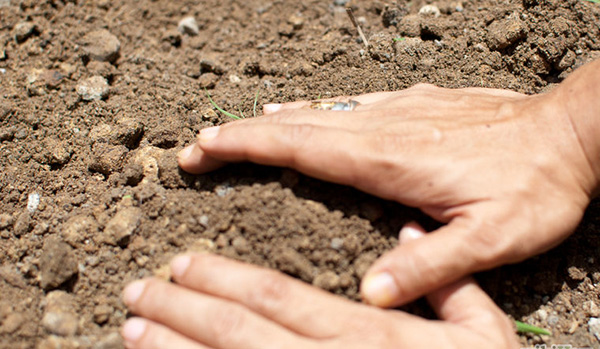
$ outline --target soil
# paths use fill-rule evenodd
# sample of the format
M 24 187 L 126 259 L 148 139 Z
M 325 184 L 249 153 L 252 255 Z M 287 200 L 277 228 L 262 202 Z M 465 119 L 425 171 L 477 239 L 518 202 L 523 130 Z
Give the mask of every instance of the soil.
M 259 104 L 401 89 L 423 81 L 446 87 L 482 87 L 505 88 L 530 94 L 548 91 L 578 67 L 600 56 L 600 6 L 584 0 L 464 1 L 351 1 L 351 5 L 373 47 L 366 51 L 347 16 L 342 1 L 196 0 L 0 0 L 0 295 L 0 348 L 122 348 L 118 330 L 127 315 L 119 296 L 126 282 L 163 271 L 170 258 L 187 250 L 209 251 L 280 270 L 336 294 L 358 301 L 358 282 L 372 261 L 397 243 L 397 232 L 405 221 L 416 219 L 431 227 L 436 224 L 414 210 L 346 188 L 311 179 L 290 170 L 240 164 L 203 176 L 190 176 L 177 169 L 175 154 L 203 128 L 232 121 L 209 105 L 204 87 L 221 107 L 251 115 L 255 91 L 260 88 Z M 600 278 L 600 202 L 593 202 L 577 232 L 557 249 L 527 261 L 480 274 L 478 279 L 504 311 L 515 319 L 551 329 L 552 336 L 521 335 L 522 345 L 570 344 L 576 347 L 600 347 L 593 321 L 600 316 L 599 288 Z M 179 21 L 194 16 L 197 27 L 192 23 L 178 30 Z M 412 311 L 430 313 L 419 302 Z M 420 12 L 426 3 L 437 6 Z

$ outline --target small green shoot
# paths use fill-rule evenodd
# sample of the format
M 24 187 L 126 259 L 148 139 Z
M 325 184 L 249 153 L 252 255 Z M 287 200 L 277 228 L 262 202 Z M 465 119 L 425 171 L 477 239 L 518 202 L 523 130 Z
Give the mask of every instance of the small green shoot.
M 600 0 L 584 0 L 586 1 L 598 4 L 600 4 Z
M 392 42 L 397 42 L 404 41 L 407 39 L 403 37 L 399 37 L 391 39 L 394 41 Z M 600 0 L 596 0 L 596 1 L 600 1 Z
M 260 89 L 260 85 L 259 85 L 256 92 L 253 107 L 253 116 L 256 117 L 257 115 L 256 111 L 257 105 Z
M 210 102 L 216 109 L 227 116 L 237 120 L 243 119 L 241 117 L 234 114 L 228 112 L 218 106 L 212 99 L 207 89 L 205 89 L 205 91 Z
M 244 119 L 246 117 L 245 116 L 239 105 L 238 107 L 238 111 L 239 109 L 240 116 L 231 113 L 226 111 L 217 105 L 211 97 L 207 89 L 205 87 L 205 91 L 210 102 L 216 109 L 227 116 L 236 120 Z M 256 117 L 257 115 L 256 111 L 258 100 L 260 89 L 260 85 L 258 89 L 257 89 L 254 101 L 253 108 L 253 116 Z
M 516 326 L 517 328 L 517 332 L 522 333 L 531 333 L 539 335 L 551 335 L 551 333 L 547 330 L 531 325 L 519 321 L 515 321 Z

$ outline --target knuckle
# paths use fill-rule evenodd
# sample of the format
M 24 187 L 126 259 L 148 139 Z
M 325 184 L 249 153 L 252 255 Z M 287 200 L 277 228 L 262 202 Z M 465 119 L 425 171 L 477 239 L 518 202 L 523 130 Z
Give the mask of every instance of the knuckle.
M 509 237 L 500 230 L 500 224 L 495 224 L 490 221 L 485 221 L 482 219 L 473 223 L 468 229 L 465 241 L 469 241 L 469 244 L 464 244 L 467 246 L 469 255 L 472 257 L 474 265 L 477 265 L 479 270 L 491 268 L 502 262 L 506 259 L 506 254 L 511 250 L 509 242 Z
M 225 307 L 221 306 L 218 310 L 213 313 L 213 316 L 209 324 L 209 334 L 217 343 L 224 344 L 227 342 L 235 342 L 235 338 L 237 338 L 243 333 L 243 329 L 247 321 L 247 316 L 241 307 L 229 306 Z
M 261 281 L 252 291 L 249 296 L 249 302 L 252 308 L 263 314 L 274 314 L 282 311 L 284 305 L 289 304 L 288 299 L 289 299 L 290 287 L 288 280 L 286 280 L 279 274 L 272 272 L 267 272 L 261 279 Z

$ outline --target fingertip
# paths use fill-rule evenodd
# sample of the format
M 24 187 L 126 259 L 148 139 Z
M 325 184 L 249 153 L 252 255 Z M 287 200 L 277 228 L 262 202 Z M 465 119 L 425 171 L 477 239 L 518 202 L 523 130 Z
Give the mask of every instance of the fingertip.
M 177 155 L 177 159 L 179 167 L 186 172 L 193 174 L 200 174 L 212 171 L 224 166 L 226 162 L 216 159 L 205 154 L 205 153 L 199 146 L 198 142 L 196 142 L 181 150 Z
M 361 295 L 364 301 L 375 306 L 384 308 L 391 307 L 399 296 L 399 291 L 396 282 L 391 274 L 383 272 L 384 273 L 378 273 L 366 276 L 361 285 Z
M 127 320 L 122 327 L 121 334 L 124 340 L 124 344 L 127 349 L 134 348 L 137 346 L 135 344 L 141 339 L 146 331 L 148 325 L 146 320 L 139 318 L 134 317 Z
M 403 226 L 399 233 L 399 241 L 401 245 L 410 241 L 416 240 L 425 236 L 426 232 L 424 228 L 416 222 L 413 221 L 408 223 Z
M 146 285 L 146 280 L 138 280 L 131 283 L 124 289 L 123 294 L 123 301 L 128 307 L 133 305 L 139 300 L 145 289 Z
M 182 255 L 176 257 L 171 261 L 170 266 L 172 275 L 177 279 L 181 279 L 184 276 L 192 262 L 192 255 Z
M 264 115 L 273 113 L 277 112 L 281 110 L 283 106 L 282 104 L 272 103 L 274 104 L 264 104 L 263 107 L 263 113 Z

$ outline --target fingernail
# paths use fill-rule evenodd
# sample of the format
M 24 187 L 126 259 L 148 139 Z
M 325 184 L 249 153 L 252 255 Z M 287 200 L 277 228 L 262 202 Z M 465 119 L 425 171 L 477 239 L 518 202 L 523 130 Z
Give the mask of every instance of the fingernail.
M 196 145 L 195 144 L 191 144 L 193 145 L 190 145 L 181 150 L 177 155 L 178 158 L 181 159 L 185 160 L 189 158 L 191 155 Z
M 387 273 L 380 273 L 372 276 L 369 276 L 364 280 L 361 292 L 365 300 L 370 304 L 382 307 L 388 307 L 398 298 L 398 290 L 395 281 L 391 275 Z
M 220 130 L 220 126 L 216 126 L 214 127 L 206 128 L 201 130 L 200 133 L 199 138 L 200 142 L 205 144 L 213 140 L 218 134 Z
M 176 277 L 181 277 L 184 275 L 188 268 L 191 263 L 191 256 L 187 256 L 185 255 L 183 256 L 178 256 L 176 257 L 172 260 L 170 265 L 172 274 Z
M 146 282 L 142 280 L 138 280 L 133 282 L 126 287 L 123 293 L 123 299 L 126 305 L 130 305 L 135 304 L 142 294 L 146 286 Z
M 274 113 L 282 109 L 282 104 L 266 104 L 264 105 L 263 106 L 263 112 L 266 113 Z
M 400 239 L 406 241 L 415 240 L 420 238 L 424 236 L 424 232 L 416 228 L 409 225 L 406 225 L 401 229 L 400 234 Z
M 137 342 L 143 335 L 146 329 L 147 325 L 147 321 L 137 318 L 133 318 L 128 320 L 127 320 L 123 326 L 122 331 L 122 335 L 125 342 L 125 347 L 133 347 L 133 344 Z

